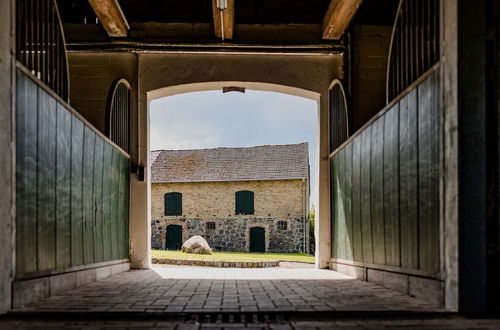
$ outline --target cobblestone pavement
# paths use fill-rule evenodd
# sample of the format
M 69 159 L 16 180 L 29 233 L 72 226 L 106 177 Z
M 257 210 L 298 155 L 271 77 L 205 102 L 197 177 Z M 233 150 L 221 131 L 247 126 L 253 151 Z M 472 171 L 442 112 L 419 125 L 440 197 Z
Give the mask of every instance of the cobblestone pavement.
M 89 284 L 78 289 L 57 295 L 25 307 L 22 311 L 51 312 L 126 312 L 149 313 L 180 313 L 257 312 L 294 312 L 299 311 L 312 312 L 347 311 L 425 311 L 436 310 L 437 306 L 373 284 L 357 280 L 330 270 L 308 269 L 303 268 L 225 269 L 202 267 L 174 266 L 159 265 L 150 270 L 143 270 L 126 272 L 101 281 Z

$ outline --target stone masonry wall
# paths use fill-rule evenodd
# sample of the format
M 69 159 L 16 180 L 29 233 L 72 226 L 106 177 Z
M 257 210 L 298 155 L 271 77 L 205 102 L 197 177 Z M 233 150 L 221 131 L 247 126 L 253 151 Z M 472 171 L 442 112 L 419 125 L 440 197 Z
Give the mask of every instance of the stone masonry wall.
M 304 251 L 304 240 L 308 238 L 309 225 L 307 219 L 307 191 L 304 187 L 308 181 L 296 180 L 283 180 L 280 181 L 189 183 L 161 184 L 152 184 L 152 249 L 164 249 L 166 244 L 165 239 L 167 225 L 171 224 L 182 225 L 182 242 L 195 235 L 199 235 L 205 238 L 214 250 L 225 251 L 249 251 L 250 245 L 250 228 L 258 226 L 265 229 L 266 252 L 291 252 Z M 254 192 L 254 215 L 235 215 L 235 192 L 240 190 L 250 190 Z M 183 216 L 164 216 L 164 194 L 168 192 L 182 192 Z M 278 229 L 278 221 L 287 221 L 287 230 Z M 215 222 L 215 230 L 207 230 L 207 222 Z

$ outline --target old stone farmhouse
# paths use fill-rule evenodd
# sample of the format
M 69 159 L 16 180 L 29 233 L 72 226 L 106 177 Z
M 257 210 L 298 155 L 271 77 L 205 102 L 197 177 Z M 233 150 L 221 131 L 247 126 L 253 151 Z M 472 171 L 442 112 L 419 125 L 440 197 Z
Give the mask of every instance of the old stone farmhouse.
M 156 249 L 178 250 L 184 241 L 195 235 L 203 236 L 214 250 L 229 251 L 274 252 L 308 252 L 309 225 L 308 221 L 309 199 L 309 176 L 308 143 L 288 145 L 268 145 L 244 148 L 223 148 L 196 150 L 165 150 L 152 152 L 151 189 L 152 211 L 152 247 Z

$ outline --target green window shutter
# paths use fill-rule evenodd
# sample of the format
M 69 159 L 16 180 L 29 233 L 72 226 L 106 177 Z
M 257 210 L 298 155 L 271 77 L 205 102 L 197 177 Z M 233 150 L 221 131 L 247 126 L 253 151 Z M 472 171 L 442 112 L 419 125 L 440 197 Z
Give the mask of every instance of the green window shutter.
M 182 215 L 182 194 L 177 192 L 172 192 L 170 193 L 166 193 L 164 196 L 164 214 L 168 216 L 175 216 Z
M 235 213 L 238 214 L 254 214 L 254 193 L 251 191 L 238 191 L 235 195 Z

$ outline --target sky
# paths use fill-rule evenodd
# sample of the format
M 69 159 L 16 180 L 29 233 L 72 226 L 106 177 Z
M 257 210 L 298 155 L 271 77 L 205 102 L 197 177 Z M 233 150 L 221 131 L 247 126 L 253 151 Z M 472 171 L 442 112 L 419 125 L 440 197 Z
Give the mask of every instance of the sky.
M 150 150 L 164 149 L 168 150 L 213 148 L 220 147 L 246 147 L 259 145 L 290 144 L 309 142 L 309 159 L 311 170 L 311 205 L 317 205 L 317 124 L 317 101 L 281 93 L 249 90 L 244 93 L 232 92 L 223 94 L 221 90 L 185 93 L 154 100 L 150 104 Z

